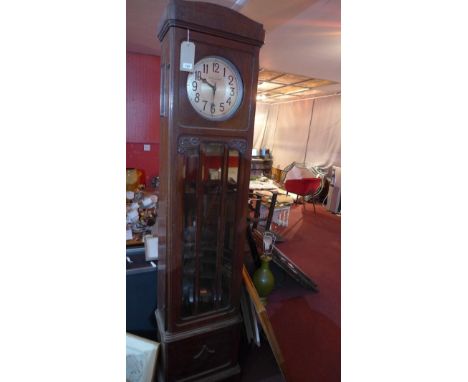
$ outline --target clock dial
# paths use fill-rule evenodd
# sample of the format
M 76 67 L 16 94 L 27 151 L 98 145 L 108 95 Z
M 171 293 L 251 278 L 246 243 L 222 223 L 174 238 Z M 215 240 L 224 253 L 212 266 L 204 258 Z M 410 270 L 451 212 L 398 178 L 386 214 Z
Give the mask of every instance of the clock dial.
M 209 120 L 222 121 L 232 117 L 239 107 L 241 103 L 243 95 L 243 85 L 241 77 L 235 66 L 229 61 L 221 57 L 215 56 L 210 56 L 202 59 L 195 64 L 193 72 L 188 75 L 187 80 L 187 96 L 193 108 L 203 117 Z

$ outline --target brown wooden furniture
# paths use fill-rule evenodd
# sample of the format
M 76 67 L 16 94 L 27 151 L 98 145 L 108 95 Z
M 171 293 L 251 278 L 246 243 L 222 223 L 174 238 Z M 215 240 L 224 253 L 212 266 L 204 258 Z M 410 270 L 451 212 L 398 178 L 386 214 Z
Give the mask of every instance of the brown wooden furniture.
M 161 345 L 161 363 L 158 368 L 159 381 L 214 381 L 235 378 L 239 375 L 238 348 L 241 321 L 239 307 L 246 225 L 247 203 L 255 106 L 259 50 L 264 38 L 264 31 L 261 25 L 232 10 L 210 3 L 185 2 L 178 0 L 170 2 L 158 35 L 162 45 L 161 66 L 161 162 L 158 219 L 159 252 L 158 271 L 158 306 L 156 314 Z M 210 61 L 210 65 L 199 64 L 194 74 L 179 70 L 181 43 L 187 39 L 187 30 L 190 30 L 190 41 L 195 42 L 195 65 Z M 222 116 L 232 96 L 241 99 L 237 110 L 231 115 Z M 239 78 L 223 78 L 225 61 L 228 74 L 237 70 Z M 203 102 L 217 119 L 207 115 L 197 101 Z M 214 57 L 220 60 L 206 61 L 206 57 Z M 231 82 L 236 84 L 233 89 L 228 87 Z
M 252 179 L 263 176 L 270 177 L 272 176 L 272 165 L 273 161 L 271 158 L 255 157 L 256 158 L 252 158 L 251 165 L 251 171 L 250 176 Z

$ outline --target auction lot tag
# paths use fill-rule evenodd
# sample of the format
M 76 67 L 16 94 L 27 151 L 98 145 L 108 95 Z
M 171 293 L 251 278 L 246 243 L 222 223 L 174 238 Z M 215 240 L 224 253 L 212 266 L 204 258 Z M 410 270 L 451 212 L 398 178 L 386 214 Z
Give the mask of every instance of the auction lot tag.
M 193 72 L 195 53 L 195 44 L 192 42 L 188 41 L 184 41 L 181 43 L 180 62 L 180 70 L 183 71 Z

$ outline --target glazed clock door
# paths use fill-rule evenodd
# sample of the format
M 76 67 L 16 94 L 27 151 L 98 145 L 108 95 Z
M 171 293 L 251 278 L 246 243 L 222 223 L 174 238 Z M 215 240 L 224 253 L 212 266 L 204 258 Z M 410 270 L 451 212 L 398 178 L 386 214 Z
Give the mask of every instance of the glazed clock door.
M 235 233 L 236 209 L 238 195 L 240 154 L 238 150 L 229 147 L 227 143 L 191 138 L 196 143 L 183 151 L 182 183 L 183 191 L 182 209 L 183 213 L 183 222 L 181 264 L 182 273 L 181 284 L 180 319 L 186 321 L 200 316 L 232 309 L 231 295 L 233 276 L 233 262 L 236 251 Z

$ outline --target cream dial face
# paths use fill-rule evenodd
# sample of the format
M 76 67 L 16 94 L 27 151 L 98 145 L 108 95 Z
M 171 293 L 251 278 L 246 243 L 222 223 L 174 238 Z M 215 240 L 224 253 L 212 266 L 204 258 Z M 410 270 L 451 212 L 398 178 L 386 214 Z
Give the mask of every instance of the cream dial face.
M 206 119 L 216 121 L 221 121 L 226 120 L 233 116 L 240 106 L 243 96 L 243 84 L 240 74 L 234 65 L 228 60 L 218 56 L 209 56 L 202 59 L 195 64 L 193 72 L 188 75 L 187 80 L 187 93 L 190 103 L 197 113 Z

